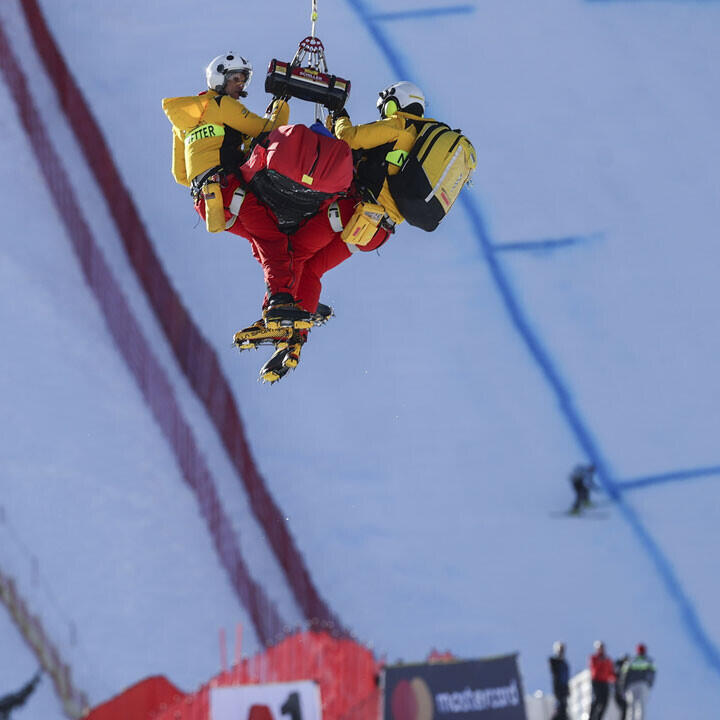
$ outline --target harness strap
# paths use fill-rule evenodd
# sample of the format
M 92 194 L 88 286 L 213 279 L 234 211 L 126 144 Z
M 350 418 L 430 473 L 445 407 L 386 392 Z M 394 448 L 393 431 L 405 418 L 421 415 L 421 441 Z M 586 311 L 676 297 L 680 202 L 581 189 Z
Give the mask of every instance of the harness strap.
M 338 203 L 339 202 L 335 201 L 328 206 L 328 219 L 332 230 L 336 233 L 341 233 L 344 229 Z M 350 243 L 346 243 L 346 246 L 351 253 L 359 252 L 358 246 Z
M 338 233 L 342 232 L 344 228 L 341 217 L 338 203 L 336 200 L 328 206 L 328 220 L 333 232 Z
M 220 182 L 223 168 L 221 165 L 217 165 L 202 173 L 193 178 L 191 182 L 191 194 L 195 200 L 205 184 L 209 182 Z
M 234 192 L 228 209 L 230 211 L 231 217 L 226 222 L 225 229 L 227 230 L 231 228 L 236 221 L 245 198 L 246 194 L 246 189 L 242 187 L 238 187 Z

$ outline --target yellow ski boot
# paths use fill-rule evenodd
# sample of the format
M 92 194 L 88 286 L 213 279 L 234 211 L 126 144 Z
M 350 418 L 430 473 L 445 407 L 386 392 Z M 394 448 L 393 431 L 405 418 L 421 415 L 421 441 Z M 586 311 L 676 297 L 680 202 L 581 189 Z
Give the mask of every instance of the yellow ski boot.
M 283 327 L 275 329 L 269 329 L 265 324 L 264 320 L 260 319 L 248 327 L 235 333 L 233 339 L 233 343 L 239 350 L 254 349 L 261 345 L 274 344 L 281 342 L 289 342 L 294 330 L 290 327 Z
M 267 328 L 270 329 L 289 328 L 297 330 L 308 329 L 314 326 L 314 322 L 312 313 L 302 309 L 295 301 L 293 297 L 288 293 L 274 293 L 269 299 L 267 307 L 263 310 L 263 319 Z
M 272 384 L 283 378 L 290 370 L 295 368 L 299 364 L 301 349 L 307 338 L 307 334 L 295 332 L 289 342 L 281 342 L 276 344 L 276 351 L 263 366 L 260 371 L 259 378 L 262 382 Z

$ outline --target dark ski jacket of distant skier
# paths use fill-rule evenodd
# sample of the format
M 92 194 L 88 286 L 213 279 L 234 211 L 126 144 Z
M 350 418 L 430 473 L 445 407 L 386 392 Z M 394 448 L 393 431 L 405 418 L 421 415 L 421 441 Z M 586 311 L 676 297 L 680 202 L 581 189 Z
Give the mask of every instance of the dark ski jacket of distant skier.
M 0 697 L 0 720 L 9 720 L 11 711 L 16 708 L 22 706 L 34 690 L 40 680 L 40 673 L 38 673 L 24 686 L 19 691 Z

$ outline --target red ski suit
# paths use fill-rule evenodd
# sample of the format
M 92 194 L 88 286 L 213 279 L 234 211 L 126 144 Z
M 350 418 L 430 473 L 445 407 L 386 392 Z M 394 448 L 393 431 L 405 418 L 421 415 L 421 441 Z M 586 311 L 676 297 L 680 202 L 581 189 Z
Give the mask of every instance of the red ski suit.
M 321 291 L 321 279 L 324 273 L 340 264 L 356 251 L 368 252 L 376 249 L 387 240 L 389 233 L 382 229 L 377 231 L 371 242 L 362 247 L 346 244 L 332 227 L 328 217 L 328 203 L 291 235 L 279 231 L 274 213 L 251 192 L 247 191 L 237 216 L 228 231 L 246 238 L 250 242 L 253 254 L 262 267 L 269 296 L 275 293 L 284 292 L 290 293 L 302 308 L 310 312 L 316 311 Z M 228 175 L 222 191 L 227 221 L 233 217 L 229 209 L 235 190 L 243 185 L 235 175 Z M 343 226 L 350 220 L 358 200 L 351 197 L 337 199 L 341 222 Z M 205 214 L 204 203 L 201 198 L 195 206 L 196 211 L 204 218 Z

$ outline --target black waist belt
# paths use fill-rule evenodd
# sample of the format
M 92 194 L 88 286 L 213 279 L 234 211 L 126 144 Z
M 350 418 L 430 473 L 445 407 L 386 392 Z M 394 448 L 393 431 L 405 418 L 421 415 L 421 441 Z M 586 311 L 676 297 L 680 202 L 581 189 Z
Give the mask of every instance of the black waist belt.
M 223 170 L 222 164 L 211 168 L 203 173 L 200 174 L 191 180 L 191 193 L 194 197 L 198 195 L 206 183 L 210 181 L 220 181 Z M 218 177 L 213 180 L 214 176 Z

